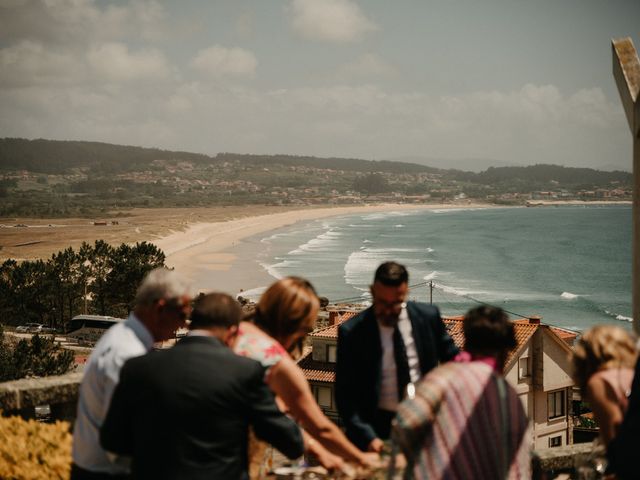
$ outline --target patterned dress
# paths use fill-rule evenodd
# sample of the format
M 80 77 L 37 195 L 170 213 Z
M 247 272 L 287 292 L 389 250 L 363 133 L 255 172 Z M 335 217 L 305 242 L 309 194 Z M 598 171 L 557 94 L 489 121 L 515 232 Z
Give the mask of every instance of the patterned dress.
M 238 336 L 234 348 L 235 353 L 255 360 L 262 364 L 265 369 L 265 383 L 267 383 L 273 367 L 283 359 L 287 354 L 286 350 L 282 347 L 280 343 L 263 333 L 255 331 L 251 328 L 244 328 L 241 322 L 238 332 Z M 251 479 L 257 479 L 266 478 L 267 474 L 272 467 L 273 449 L 266 443 L 257 438 L 251 429 L 249 437 L 248 449 L 249 473 Z

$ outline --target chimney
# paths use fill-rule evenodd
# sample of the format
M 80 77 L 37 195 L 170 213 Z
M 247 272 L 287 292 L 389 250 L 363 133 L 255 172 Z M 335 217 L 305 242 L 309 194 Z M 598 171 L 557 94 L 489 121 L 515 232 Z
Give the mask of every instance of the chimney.
M 328 323 L 330 327 L 331 326 L 335 325 L 335 324 L 338 319 L 340 315 L 338 311 L 336 310 L 333 310 L 329 311 L 329 319 Z
M 533 324 L 538 325 L 541 323 L 541 319 L 542 317 L 538 315 L 533 315 L 528 318 L 529 324 Z

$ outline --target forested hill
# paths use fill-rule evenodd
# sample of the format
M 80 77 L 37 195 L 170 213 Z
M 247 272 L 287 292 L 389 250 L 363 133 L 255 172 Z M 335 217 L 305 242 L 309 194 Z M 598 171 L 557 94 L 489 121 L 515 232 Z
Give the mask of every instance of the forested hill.
M 308 156 L 280 155 L 256 155 L 225 153 L 220 153 L 215 158 L 219 161 L 233 162 L 238 161 L 247 164 L 252 164 L 260 166 L 266 166 L 270 164 L 277 164 L 289 166 L 304 166 L 308 167 L 350 171 L 359 172 L 366 172 L 407 173 L 443 173 L 448 171 L 427 166 L 410 163 L 384 160 L 380 161 L 348 158 L 327 158 Z
M 517 167 L 491 167 L 481 173 L 463 172 L 458 172 L 455 178 L 485 185 L 500 184 L 505 182 L 524 181 L 542 183 L 555 182 L 565 185 L 571 185 L 582 184 L 586 185 L 616 182 L 627 183 L 631 181 L 632 176 L 630 172 L 618 171 L 607 172 L 586 168 L 565 167 L 547 164 L 538 164 L 533 166 Z
M 133 171 L 143 169 L 155 160 L 184 161 L 202 164 L 215 164 L 223 162 L 240 162 L 246 165 L 254 165 L 262 167 L 276 164 L 288 166 L 304 166 L 318 168 L 368 172 L 373 171 L 393 173 L 438 173 L 440 170 L 426 166 L 409 163 L 342 158 L 320 158 L 309 156 L 275 155 L 257 155 L 226 153 L 220 153 L 214 157 L 192 153 L 94 142 L 46 140 L 42 139 L 30 140 L 15 138 L 0 139 L 0 169 L 5 170 L 22 169 L 42 173 L 63 173 L 73 168 L 89 168 L 96 173 L 116 173 L 120 171 Z
M 632 178 L 630 173 L 621 171 L 605 172 L 587 168 L 576 168 L 542 164 L 524 167 L 492 167 L 480 173 L 466 172 L 455 170 L 443 170 L 413 163 L 342 158 L 322 158 L 310 156 L 278 155 L 256 155 L 229 153 L 220 153 L 214 156 L 185 152 L 83 141 L 30 140 L 17 138 L 2 138 L 0 142 L 0 171 L 21 170 L 47 174 L 61 174 L 76 168 L 87 169 L 92 175 L 107 175 L 148 169 L 153 161 L 160 160 L 171 162 L 188 162 L 201 165 L 217 165 L 229 163 L 266 168 L 273 165 L 339 170 L 364 173 L 379 172 L 390 174 L 416 174 L 425 173 L 436 174 L 449 180 L 485 185 L 495 185 L 532 183 L 537 186 L 555 182 L 561 185 L 600 185 L 616 182 L 630 185 Z
M 130 171 L 144 168 L 155 160 L 180 160 L 196 162 L 205 162 L 212 161 L 211 157 L 204 155 L 185 152 L 174 152 L 157 149 L 117 145 L 97 142 L 75 141 L 61 141 L 40 139 L 30 140 L 15 138 L 2 138 L 0 142 L 0 169 L 5 170 L 23 169 L 34 172 L 54 174 L 66 172 L 73 168 L 90 168 L 95 171 L 116 173 L 120 171 Z

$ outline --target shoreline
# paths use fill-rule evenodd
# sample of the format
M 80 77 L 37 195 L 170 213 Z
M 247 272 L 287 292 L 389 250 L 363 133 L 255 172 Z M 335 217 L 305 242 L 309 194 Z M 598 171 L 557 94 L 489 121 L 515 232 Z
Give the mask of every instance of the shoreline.
M 362 214 L 403 210 L 472 209 L 503 208 L 495 205 L 476 203 L 467 204 L 388 204 L 365 206 L 336 207 L 294 210 L 219 222 L 200 222 L 187 226 L 185 231 L 172 233 L 153 242 L 166 253 L 166 265 L 174 268 L 190 281 L 195 292 L 218 290 L 235 295 L 244 291 L 257 291 L 276 280 L 258 263 L 257 258 L 261 245 L 255 237 L 299 223 L 325 218 L 356 214 Z
M 632 205 L 632 201 L 624 200 L 611 200 L 609 201 L 603 200 L 533 200 L 528 200 L 524 206 L 530 207 L 547 206 L 596 206 L 619 205 Z

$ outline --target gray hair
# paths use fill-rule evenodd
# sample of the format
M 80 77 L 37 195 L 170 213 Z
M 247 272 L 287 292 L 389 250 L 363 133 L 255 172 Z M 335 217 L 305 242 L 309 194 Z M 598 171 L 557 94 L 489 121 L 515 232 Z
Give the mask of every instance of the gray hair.
M 190 288 L 185 279 L 173 270 L 165 268 L 157 268 L 148 273 L 142 282 L 137 291 L 135 299 L 135 304 L 139 306 L 144 305 L 150 305 L 162 299 L 168 302 L 179 299 L 184 296 L 191 296 Z

